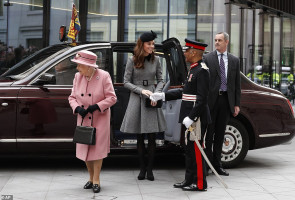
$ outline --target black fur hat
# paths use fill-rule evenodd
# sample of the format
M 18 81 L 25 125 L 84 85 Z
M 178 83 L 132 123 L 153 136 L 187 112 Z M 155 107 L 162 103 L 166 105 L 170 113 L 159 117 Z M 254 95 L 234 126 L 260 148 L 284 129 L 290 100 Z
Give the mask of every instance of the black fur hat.
M 154 40 L 156 37 L 157 39 L 157 34 L 151 30 L 151 32 L 146 32 L 141 35 L 140 38 L 142 42 L 146 42 Z

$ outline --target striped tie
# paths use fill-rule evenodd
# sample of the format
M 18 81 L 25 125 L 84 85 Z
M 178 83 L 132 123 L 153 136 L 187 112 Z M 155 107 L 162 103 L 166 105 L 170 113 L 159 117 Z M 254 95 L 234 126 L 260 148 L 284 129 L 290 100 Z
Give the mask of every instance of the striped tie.
M 220 62 L 220 67 L 221 83 L 220 90 L 222 91 L 226 91 L 227 89 L 227 82 L 225 72 L 225 66 L 223 58 L 223 54 L 219 54 L 221 55 Z

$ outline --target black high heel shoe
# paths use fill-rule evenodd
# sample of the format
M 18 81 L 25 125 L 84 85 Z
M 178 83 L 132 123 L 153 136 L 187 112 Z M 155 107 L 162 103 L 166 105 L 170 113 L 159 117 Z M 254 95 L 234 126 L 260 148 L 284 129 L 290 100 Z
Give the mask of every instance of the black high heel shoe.
M 138 176 L 138 180 L 144 180 L 146 175 L 146 170 L 145 169 L 141 169 L 139 175 Z
M 154 176 L 152 170 L 147 170 L 147 179 L 151 181 L 154 181 Z
M 93 187 L 93 183 L 89 181 L 84 185 L 84 189 L 91 189 Z
M 94 184 L 93 187 L 93 192 L 95 193 L 99 193 L 101 189 L 99 185 L 98 184 Z

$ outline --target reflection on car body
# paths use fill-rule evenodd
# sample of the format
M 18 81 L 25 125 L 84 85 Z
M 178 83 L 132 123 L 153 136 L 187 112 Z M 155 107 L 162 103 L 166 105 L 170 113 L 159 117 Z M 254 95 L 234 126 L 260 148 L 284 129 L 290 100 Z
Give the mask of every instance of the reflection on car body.
M 74 151 L 75 146 L 72 142 L 73 135 L 76 123 L 76 118 L 73 114 L 67 100 L 72 88 L 72 83 L 77 66 L 70 61 L 77 52 L 83 49 L 92 51 L 97 55 L 100 68 L 109 72 L 112 78 L 118 101 L 111 109 L 112 113 L 111 124 L 112 128 L 111 135 L 111 149 L 125 149 L 136 148 L 134 135 L 121 133 L 120 128 L 129 99 L 129 91 L 123 85 L 123 77 L 127 58 L 131 55 L 135 43 L 127 43 L 121 42 L 107 43 L 99 43 L 81 44 L 77 46 L 66 44 L 56 45 L 45 48 L 17 64 L 0 76 L 0 131 L 0 152 L 4 154 L 10 152 L 36 152 L 40 153 L 49 152 L 63 152 Z M 248 150 L 276 145 L 289 141 L 294 137 L 295 123 L 292 107 L 287 99 L 279 92 L 273 89 L 260 86 L 254 83 L 241 74 L 242 95 L 241 100 L 241 112 L 237 117 L 230 120 L 226 130 L 222 161 L 226 167 L 233 167 L 242 161 L 246 155 Z M 177 39 L 171 38 L 160 44 L 156 44 L 156 53 L 160 58 L 163 69 L 164 79 L 166 83 L 164 91 L 182 86 L 186 77 L 187 70 L 182 50 Z M 158 147 L 169 147 L 183 144 L 183 138 L 184 130 L 181 130 L 181 125 L 177 122 L 181 99 L 164 103 L 162 107 L 167 122 L 168 130 L 158 135 L 157 142 Z

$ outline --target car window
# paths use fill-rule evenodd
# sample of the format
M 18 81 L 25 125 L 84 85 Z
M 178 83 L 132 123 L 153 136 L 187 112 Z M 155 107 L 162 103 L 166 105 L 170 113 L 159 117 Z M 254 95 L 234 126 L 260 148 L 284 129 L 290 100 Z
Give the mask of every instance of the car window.
M 98 49 L 94 50 L 89 50 L 91 51 L 97 55 L 97 59 L 96 64 L 98 65 L 99 69 L 101 69 L 107 71 L 108 71 L 108 67 L 107 56 L 106 49 Z
M 51 46 L 43 49 L 31 55 L 15 65 L 3 74 L 1 75 L 0 79 L 9 78 L 18 80 L 27 76 L 31 71 L 36 69 L 57 55 L 62 53 L 71 48 L 71 47 L 63 45 L 58 45 L 54 46 Z
M 176 38 L 170 38 L 162 42 L 163 47 L 163 51 L 167 61 L 167 68 L 171 77 L 170 78 L 170 84 L 173 86 L 182 85 L 186 79 L 187 71 L 184 55 L 181 46 L 179 42 Z
M 73 56 L 70 57 L 65 59 L 50 69 L 50 73 L 54 75 L 55 75 L 55 80 L 56 80 L 55 84 L 58 85 L 71 85 L 73 84 L 73 80 L 76 73 L 77 72 L 78 72 L 76 68 L 77 67 L 76 63 L 70 61 L 73 59 Z
M 23 79 L 29 75 L 43 65 L 47 62 L 54 58 L 58 55 L 66 51 L 66 49 L 64 49 L 48 57 L 42 61 L 36 64 L 35 63 L 31 63 L 31 67 L 25 71 L 24 71 L 21 73 L 14 75 L 10 75 L 9 77 L 13 78 L 11 79 L 19 80 Z
M 41 75 L 40 75 L 39 79 L 36 80 L 35 85 L 40 83 L 48 85 L 73 85 L 73 80 L 77 72 L 77 64 L 71 61 L 74 58 L 75 54 L 73 54 L 73 55 L 62 60 L 57 64 L 53 65 L 51 68 Z M 96 63 L 100 69 L 106 70 L 106 59 L 106 53 L 104 49 L 96 49 L 94 50 L 89 50 L 91 51 L 97 55 L 97 61 Z

